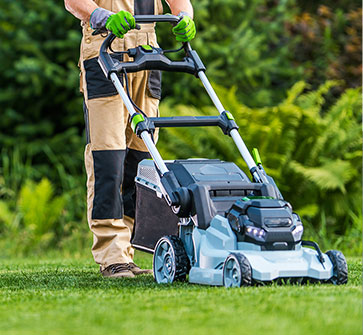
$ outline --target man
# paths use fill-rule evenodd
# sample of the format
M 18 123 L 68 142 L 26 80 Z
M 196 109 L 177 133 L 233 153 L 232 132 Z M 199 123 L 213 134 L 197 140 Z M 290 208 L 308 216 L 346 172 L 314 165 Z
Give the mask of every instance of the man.
M 96 263 L 100 264 L 100 270 L 104 277 L 133 277 L 138 274 L 151 273 L 151 270 L 142 270 L 133 263 L 134 251 L 130 243 L 135 211 L 135 188 L 134 179 L 136 175 L 138 163 L 145 158 L 150 158 L 145 145 L 132 131 L 127 110 L 112 83 L 106 79 L 97 61 L 99 50 L 104 39 L 102 35 L 91 36 L 94 29 L 106 29 L 119 37 L 113 44 L 113 49 L 119 51 L 145 44 L 157 46 L 154 24 L 143 24 L 140 31 L 134 29 L 136 25 L 133 15 L 162 14 L 162 0 L 65 0 L 65 8 L 80 20 L 83 30 L 79 63 L 81 74 L 80 86 L 84 96 L 84 109 L 87 138 L 85 153 L 85 163 L 87 175 L 87 192 L 88 222 L 94 237 L 92 253 Z M 161 73 L 157 71 L 143 71 L 128 75 L 131 98 L 149 116 L 156 116 L 161 95 Z M 195 37 L 195 26 L 193 20 L 193 9 L 189 0 L 168 0 L 172 14 L 180 16 L 181 20 L 172 30 L 178 41 L 188 41 Z

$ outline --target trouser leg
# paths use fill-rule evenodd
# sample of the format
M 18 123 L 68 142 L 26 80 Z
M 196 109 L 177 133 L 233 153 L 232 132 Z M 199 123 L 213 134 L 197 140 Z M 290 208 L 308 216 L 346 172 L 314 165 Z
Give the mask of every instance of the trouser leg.
M 134 253 L 130 240 L 133 226 L 135 193 L 134 179 L 136 175 L 138 161 L 148 157 L 147 149 L 141 140 L 134 135 L 128 122 L 129 118 L 128 113 L 121 99 L 118 95 L 99 98 L 92 97 L 84 100 L 87 108 L 87 114 L 89 134 L 89 142 L 86 147 L 85 156 L 87 175 L 87 182 L 88 222 L 94 237 L 92 252 L 94 259 L 103 268 L 115 263 L 128 263 L 132 261 Z M 130 77 L 131 95 L 136 103 L 150 116 L 157 116 L 158 100 L 148 95 L 147 82 L 149 77 L 147 72 L 142 72 Z M 122 188 L 122 196 L 119 188 Z
M 92 249 L 94 260 L 104 268 L 113 263 L 130 263 L 133 258 L 133 250 L 130 243 L 131 233 L 131 227 L 124 222 L 122 197 L 120 191 L 124 173 L 124 163 L 126 154 L 125 135 L 125 124 L 122 100 L 117 96 L 94 99 L 86 101 L 87 112 L 89 124 L 89 135 L 90 143 L 87 144 L 85 152 L 85 160 L 87 175 L 87 184 L 88 222 L 94 238 Z
M 90 143 L 86 145 L 85 158 L 87 174 L 87 184 L 88 220 L 90 228 L 93 233 L 93 240 L 92 253 L 95 261 L 104 268 L 111 264 L 118 263 L 128 263 L 132 261 L 133 257 L 133 251 L 130 243 L 131 231 L 129 226 L 122 220 L 122 204 L 120 191 L 120 187 L 122 180 L 122 168 L 125 155 L 125 150 L 113 151 L 92 151 Z M 106 167 L 108 171 L 104 171 Z

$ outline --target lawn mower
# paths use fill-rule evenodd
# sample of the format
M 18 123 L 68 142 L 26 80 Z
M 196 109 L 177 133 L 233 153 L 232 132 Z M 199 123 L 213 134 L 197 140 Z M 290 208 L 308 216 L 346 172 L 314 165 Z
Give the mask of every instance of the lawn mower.
M 112 81 L 129 112 L 132 129 L 144 142 L 152 158 L 140 161 L 136 178 L 136 210 L 132 244 L 136 248 L 153 253 L 153 273 L 157 283 L 170 283 L 188 278 L 190 283 L 231 287 L 236 287 L 273 282 L 329 282 L 335 284 L 346 284 L 348 279 L 346 259 L 340 251 L 334 250 L 323 253 L 315 242 L 302 240 L 303 227 L 300 217 L 284 199 L 273 179 L 264 170 L 257 149 L 250 154 L 238 131 L 238 127 L 231 113 L 225 110 L 205 74 L 206 68 L 195 50 L 186 42 L 178 50 L 166 50 L 148 45 L 141 45 L 122 52 L 114 52 L 111 45 L 116 37 L 110 33 L 102 44 L 98 61 L 106 77 Z M 220 115 L 214 116 L 147 117 L 132 100 L 129 93 L 126 74 L 144 70 L 157 70 L 189 73 L 200 79 Z M 212 159 L 191 159 L 164 161 L 156 147 L 152 136 L 157 127 L 201 127 L 215 126 L 220 128 L 224 134 L 232 138 L 246 164 L 251 175 L 251 180 L 235 163 Z M 136 25 L 160 22 L 177 23 L 180 18 L 172 15 L 135 15 Z M 167 57 L 167 52 L 184 51 L 183 59 L 175 61 Z M 125 62 L 121 60 L 119 53 L 128 55 L 130 60 Z

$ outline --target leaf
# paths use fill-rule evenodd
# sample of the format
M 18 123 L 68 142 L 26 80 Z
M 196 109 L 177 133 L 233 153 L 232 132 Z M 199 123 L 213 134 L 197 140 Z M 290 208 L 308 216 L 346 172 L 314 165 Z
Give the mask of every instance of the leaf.
M 35 236 L 39 236 L 51 230 L 56 222 L 61 216 L 62 211 L 64 210 L 65 198 L 61 196 L 57 197 L 52 196 L 54 193 L 52 185 L 48 179 L 44 178 L 37 184 L 32 181 L 27 181 L 20 191 L 19 203 L 19 207 L 22 214 L 25 227 L 35 234 Z
M 351 166 L 349 162 L 341 160 L 336 160 L 334 161 L 326 161 L 322 166 L 318 167 L 305 167 L 295 161 L 290 161 L 290 168 L 301 174 L 306 178 L 314 183 L 322 190 L 339 190 L 344 193 L 346 192 L 345 184 L 351 180 L 358 172 Z
M 16 215 L 10 209 L 8 203 L 4 201 L 0 201 L 0 225 L 3 224 L 8 228 L 10 228 L 14 221 Z
M 317 215 L 319 211 L 319 208 L 318 204 L 310 204 L 303 207 L 297 209 L 296 212 L 298 213 L 300 217 L 306 217 L 311 219 Z

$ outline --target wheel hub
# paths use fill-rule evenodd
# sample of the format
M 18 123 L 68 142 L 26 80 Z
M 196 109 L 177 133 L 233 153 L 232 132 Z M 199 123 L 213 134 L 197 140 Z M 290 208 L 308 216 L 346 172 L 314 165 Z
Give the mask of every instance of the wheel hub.
M 234 283 L 237 284 L 239 281 L 239 276 L 238 272 L 236 268 L 234 268 L 232 272 L 232 278 Z
M 172 270 L 172 260 L 170 255 L 166 255 L 166 257 L 164 259 L 164 271 L 169 275 L 171 274 Z

